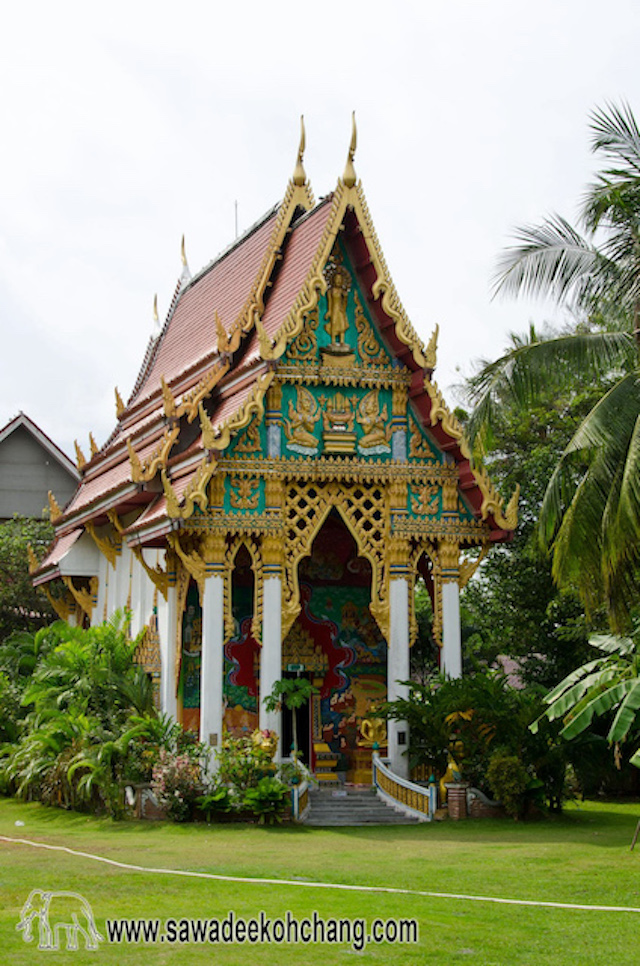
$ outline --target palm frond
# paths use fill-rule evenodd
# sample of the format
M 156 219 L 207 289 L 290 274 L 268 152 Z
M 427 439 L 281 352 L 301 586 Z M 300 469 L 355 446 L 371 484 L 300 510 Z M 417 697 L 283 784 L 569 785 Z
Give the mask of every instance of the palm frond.
M 632 336 L 626 332 L 615 330 L 566 334 L 529 343 L 521 343 L 494 362 L 485 364 L 467 383 L 467 396 L 475 407 L 466 428 L 466 434 L 471 443 L 489 427 L 496 426 L 504 406 L 511 404 L 524 410 L 537 400 L 543 391 L 547 393 L 555 378 L 560 384 L 571 379 L 573 375 L 591 375 L 595 378 L 602 378 L 613 370 L 627 366 L 636 353 Z
M 590 127 L 593 134 L 591 145 L 593 153 L 601 151 L 614 162 L 624 161 L 631 169 L 637 171 L 640 175 L 640 132 L 634 116 L 628 103 L 624 102 L 619 106 L 608 102 L 605 107 L 596 109 L 590 114 Z
M 499 258 L 494 283 L 494 295 L 499 293 L 517 296 L 551 298 L 557 302 L 572 301 L 582 305 L 592 274 L 606 271 L 606 263 L 590 239 L 586 239 L 567 221 L 561 216 L 556 214 L 547 219 L 539 226 L 532 225 L 516 228 L 514 236 L 516 244 L 506 248 Z

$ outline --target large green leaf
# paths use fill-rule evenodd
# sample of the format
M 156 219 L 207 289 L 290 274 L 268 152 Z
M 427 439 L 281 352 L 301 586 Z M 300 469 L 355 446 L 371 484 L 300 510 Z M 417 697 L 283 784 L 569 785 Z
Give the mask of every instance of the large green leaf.
M 599 716 L 609 711 L 623 699 L 625 692 L 625 682 L 618 682 L 612 687 L 603 691 L 590 699 L 584 707 L 576 714 L 571 719 L 560 732 L 562 736 L 568 740 L 578 735 L 588 727 L 593 720 L 594 716 Z
M 610 742 L 616 742 L 623 741 L 628 735 L 636 720 L 637 713 L 640 708 L 640 680 L 636 678 L 624 682 L 622 686 L 626 694 L 619 707 L 607 737 Z

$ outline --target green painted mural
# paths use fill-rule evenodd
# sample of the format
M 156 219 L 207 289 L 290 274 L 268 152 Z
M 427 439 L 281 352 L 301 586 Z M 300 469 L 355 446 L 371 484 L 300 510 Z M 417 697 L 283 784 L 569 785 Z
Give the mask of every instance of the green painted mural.
M 178 697 L 183 709 L 183 726 L 190 730 L 199 731 L 201 658 L 202 648 L 202 613 L 197 586 L 192 582 L 188 590 L 186 604 L 182 624 L 182 650 L 181 669 L 178 690 Z

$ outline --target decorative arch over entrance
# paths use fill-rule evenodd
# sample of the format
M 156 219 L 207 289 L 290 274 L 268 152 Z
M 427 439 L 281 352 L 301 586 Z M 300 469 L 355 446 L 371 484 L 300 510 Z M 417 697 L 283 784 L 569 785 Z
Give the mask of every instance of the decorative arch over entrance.
M 372 571 L 370 608 L 383 636 L 388 637 L 389 617 L 386 553 L 385 547 L 389 534 L 389 520 L 387 496 L 384 485 L 377 483 L 331 481 L 327 482 L 304 481 L 289 484 L 286 489 L 285 501 L 286 541 L 283 581 L 283 635 L 287 633 L 300 612 L 300 599 L 299 566 L 302 560 L 310 555 L 314 541 L 333 508 L 339 514 L 355 541 L 359 555 L 369 562 Z

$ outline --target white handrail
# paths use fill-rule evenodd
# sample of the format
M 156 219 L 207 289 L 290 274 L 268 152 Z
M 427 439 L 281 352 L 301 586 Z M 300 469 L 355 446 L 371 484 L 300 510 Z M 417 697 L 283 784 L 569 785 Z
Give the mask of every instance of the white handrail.
M 373 773 L 373 782 L 378 796 L 396 808 L 423 821 L 431 821 L 437 805 L 436 798 L 431 788 L 425 788 L 395 774 L 390 770 L 390 760 L 381 758 L 375 750 L 372 757 Z M 400 797 L 394 793 L 394 785 L 405 790 L 407 794 Z

